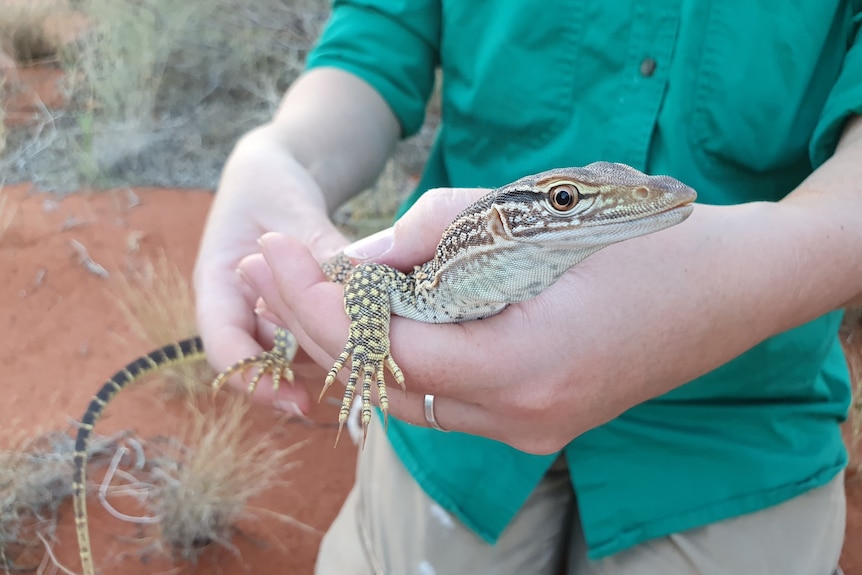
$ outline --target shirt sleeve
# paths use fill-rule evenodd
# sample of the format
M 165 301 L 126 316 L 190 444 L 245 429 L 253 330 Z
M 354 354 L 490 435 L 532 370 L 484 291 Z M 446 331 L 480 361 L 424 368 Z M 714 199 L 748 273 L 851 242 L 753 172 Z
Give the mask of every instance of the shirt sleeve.
M 400 123 L 403 137 L 407 137 L 418 131 L 424 120 L 425 106 L 433 88 L 435 69 L 439 60 L 440 16 L 440 0 L 334 0 L 331 17 L 318 43 L 307 58 L 306 69 L 321 67 L 335 67 L 356 75 L 371 85 L 385 99 Z
M 853 19 L 855 37 L 845 57 L 841 71 L 828 97 L 810 142 L 809 152 L 812 165 L 816 168 L 826 161 L 833 154 L 841 135 L 846 119 L 855 114 L 862 114 L 862 34 L 859 29 L 862 22 L 862 10 L 857 6 Z

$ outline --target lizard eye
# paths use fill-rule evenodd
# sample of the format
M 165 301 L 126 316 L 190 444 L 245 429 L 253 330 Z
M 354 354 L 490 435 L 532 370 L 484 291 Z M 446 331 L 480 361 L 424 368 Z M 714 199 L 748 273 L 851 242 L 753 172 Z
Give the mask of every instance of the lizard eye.
M 580 198 L 580 194 L 577 188 L 571 184 L 560 184 L 550 189 L 549 194 L 549 198 L 550 204 L 555 210 L 563 212 L 571 210 L 578 202 Z

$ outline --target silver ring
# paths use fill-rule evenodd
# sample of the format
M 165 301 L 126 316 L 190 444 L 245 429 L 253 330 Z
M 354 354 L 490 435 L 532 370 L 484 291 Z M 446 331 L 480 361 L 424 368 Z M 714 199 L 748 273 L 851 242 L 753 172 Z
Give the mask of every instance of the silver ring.
M 435 415 L 434 406 L 435 396 L 432 394 L 425 394 L 424 399 L 424 415 L 426 421 L 431 428 L 444 432 L 448 431 L 441 426 L 437 421 Z

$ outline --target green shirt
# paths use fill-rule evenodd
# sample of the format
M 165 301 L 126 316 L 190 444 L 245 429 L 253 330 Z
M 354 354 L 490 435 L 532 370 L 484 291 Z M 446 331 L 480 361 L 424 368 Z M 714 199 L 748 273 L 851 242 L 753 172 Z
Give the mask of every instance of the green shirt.
M 695 188 L 702 203 L 729 204 L 782 198 L 832 153 L 847 116 L 862 111 L 862 41 L 856 38 L 862 2 L 831 0 L 766 1 L 624 0 L 465 1 L 461 0 L 335 0 L 333 16 L 307 65 L 340 67 L 366 80 L 387 100 L 407 136 L 420 128 L 437 66 L 443 70 L 442 125 L 415 196 L 435 186 L 497 186 L 534 171 L 601 160 L 624 162 L 646 172 L 674 175 Z M 849 377 L 836 334 L 842 314 L 832 313 L 766 341 L 718 369 L 574 439 L 565 449 L 591 558 L 601 558 L 646 540 L 768 507 L 828 482 L 846 463 L 839 427 L 849 405 Z M 494 441 L 458 433 L 446 434 L 389 420 L 389 438 L 406 467 L 428 494 L 489 542 L 494 542 L 543 476 L 555 457 L 529 455 Z

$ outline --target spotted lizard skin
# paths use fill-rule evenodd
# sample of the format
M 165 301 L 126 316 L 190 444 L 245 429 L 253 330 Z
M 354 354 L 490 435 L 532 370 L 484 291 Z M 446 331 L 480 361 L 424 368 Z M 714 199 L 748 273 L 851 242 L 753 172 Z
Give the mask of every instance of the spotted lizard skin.
M 389 406 L 384 372 L 389 371 L 399 385 L 404 389 L 406 380 L 390 351 L 389 327 L 391 314 L 430 323 L 453 323 L 490 317 L 514 303 L 532 298 L 557 281 L 568 269 L 605 246 L 677 225 L 690 215 L 696 195 L 693 189 L 668 176 L 650 176 L 623 164 L 599 162 L 580 168 L 561 168 L 529 176 L 493 190 L 460 213 L 444 232 L 432 259 L 407 273 L 374 262 L 355 265 L 342 254 L 321 265 L 330 280 L 344 284 L 344 308 L 351 321 L 346 344 L 325 379 L 321 398 L 347 363 L 350 371 L 339 414 L 339 437 L 359 387 L 361 426 L 366 433 L 372 416 L 372 388 L 376 388 L 380 408 L 386 415 Z M 83 575 L 94 575 L 86 513 L 86 476 L 87 450 L 94 425 L 112 397 L 142 376 L 172 364 L 204 358 L 204 348 L 199 336 L 165 346 L 133 361 L 108 379 L 92 400 L 79 425 L 74 456 L 73 501 Z M 284 329 L 277 328 L 273 349 L 239 361 L 214 378 L 213 387 L 217 390 L 232 374 L 256 367 L 247 391 L 252 392 L 263 375 L 271 372 L 274 388 L 283 380 L 294 381 L 290 364 L 297 350 L 296 339 Z

